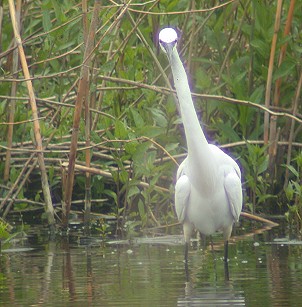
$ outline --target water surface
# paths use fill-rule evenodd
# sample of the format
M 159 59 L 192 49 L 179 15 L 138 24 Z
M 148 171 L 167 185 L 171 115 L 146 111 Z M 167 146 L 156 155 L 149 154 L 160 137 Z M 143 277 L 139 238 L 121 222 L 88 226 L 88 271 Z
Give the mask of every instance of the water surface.
M 302 246 L 299 241 L 292 241 L 280 235 L 277 228 L 265 232 L 236 238 L 229 248 L 229 280 L 225 279 L 222 244 L 220 236 L 214 238 L 215 252 L 208 246 L 204 249 L 194 244 L 189 253 L 189 262 L 187 272 L 183 260 L 183 248 L 181 236 L 170 236 L 159 238 L 142 238 L 131 241 L 111 241 L 102 246 L 99 240 L 81 239 L 69 241 L 65 238 L 47 243 L 28 242 L 23 246 L 2 251 L 0 255 L 0 306 L 148 306 L 301 306 L 302 292 Z

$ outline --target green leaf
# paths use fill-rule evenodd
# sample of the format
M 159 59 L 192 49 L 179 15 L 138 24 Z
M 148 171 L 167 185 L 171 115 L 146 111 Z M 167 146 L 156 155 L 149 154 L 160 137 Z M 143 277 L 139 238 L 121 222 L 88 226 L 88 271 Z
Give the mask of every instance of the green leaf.
M 118 139 L 127 139 L 128 135 L 128 133 L 124 123 L 122 121 L 118 120 L 116 120 L 115 125 L 115 137 Z
M 293 198 L 294 194 L 294 190 L 292 185 L 290 181 L 285 189 L 285 194 L 288 200 L 291 201 Z
M 63 6 L 61 5 L 61 1 L 56 0 L 52 0 L 51 2 L 55 12 L 56 18 L 59 22 L 60 23 L 61 23 L 65 22 L 67 18 L 64 13 L 63 10 Z M 58 3 L 59 1 L 60 3 L 60 4 Z
M 102 192 L 105 194 L 113 198 L 115 202 L 116 205 L 117 203 L 117 195 L 114 191 L 106 189 Z
M 131 154 L 129 155 L 133 155 L 136 152 L 138 144 L 138 142 L 136 141 L 131 141 L 133 142 L 126 143 L 124 147 L 126 153 Z
M 264 97 L 264 93 L 265 89 L 264 85 L 260 85 L 262 86 L 257 87 L 254 91 L 250 96 L 250 101 L 257 103 L 259 103 L 263 101 Z
M 160 135 L 164 132 L 162 128 L 154 126 L 144 126 L 144 127 L 138 130 L 138 132 L 139 134 L 147 137 L 152 138 L 156 137 Z
M 140 189 L 135 185 L 131 185 L 128 191 L 127 197 L 128 199 L 132 197 L 132 196 L 136 196 L 136 195 L 140 194 Z
M 269 159 L 268 155 L 264 157 L 263 161 L 259 164 L 258 169 L 258 175 L 261 174 L 266 171 L 268 167 Z
M 302 187 L 298 182 L 294 181 L 292 181 L 293 186 L 294 184 L 295 190 L 295 194 L 299 195 L 297 196 L 302 196 L 301 190 L 302 192 Z
M 279 78 L 281 78 L 287 76 L 291 73 L 294 72 L 297 64 L 295 62 L 287 60 L 283 61 L 279 68 L 278 68 L 274 74 L 274 78 L 272 79 L 277 80 Z
M 116 62 L 112 60 L 110 61 L 109 61 L 106 62 L 102 65 L 101 70 L 103 74 L 106 73 L 111 73 L 114 68 L 116 64 Z
M 253 46 L 255 50 L 259 52 L 261 56 L 265 59 L 268 58 L 269 52 L 267 51 L 269 51 L 267 43 L 262 39 L 255 39 L 251 41 L 251 45 Z
M 241 139 L 236 132 L 230 125 L 230 123 L 217 123 L 217 126 L 219 130 L 223 131 L 223 135 L 225 139 L 226 138 L 231 142 L 235 142 L 241 140 Z
M 120 170 L 119 177 L 120 181 L 124 184 L 128 182 L 129 176 L 128 172 L 126 170 L 122 170 L 121 172 Z
M 212 82 L 210 76 L 204 69 L 200 68 L 199 68 L 196 73 L 196 87 L 200 89 L 210 88 L 209 87 L 211 86 Z
M 297 170 L 291 165 L 287 165 L 286 167 L 298 178 L 299 178 L 299 174 Z
M 130 109 L 130 110 L 134 121 L 137 128 L 140 128 L 144 126 L 145 124 L 145 123 L 141 115 L 133 108 Z
M 156 108 L 150 108 L 150 110 L 156 122 L 159 126 L 164 128 L 167 127 L 167 120 L 165 116 L 164 112 L 163 112 L 160 110 Z
M 138 210 L 141 218 L 143 221 L 146 217 L 145 206 L 141 199 L 138 201 Z
M 42 23 L 44 31 L 47 32 L 52 28 L 52 25 L 49 11 L 47 10 L 43 10 L 42 15 Z

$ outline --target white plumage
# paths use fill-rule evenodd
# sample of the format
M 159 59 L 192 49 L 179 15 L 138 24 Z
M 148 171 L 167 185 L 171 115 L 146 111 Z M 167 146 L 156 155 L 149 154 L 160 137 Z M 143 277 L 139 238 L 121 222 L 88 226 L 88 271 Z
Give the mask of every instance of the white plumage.
M 175 30 L 171 28 L 164 28 L 159 34 L 159 38 L 160 46 L 166 54 L 171 66 L 174 82 L 180 106 L 181 117 L 183 122 L 187 143 L 188 153 L 187 158 L 180 164 L 177 174 L 177 180 L 175 188 L 175 205 L 176 211 L 179 221 L 183 224 L 184 236 L 186 244 L 186 259 L 189 241 L 194 227 L 204 235 L 210 235 L 217 231 L 222 231 L 225 242 L 225 260 L 227 260 L 227 244 L 231 234 L 234 222 L 238 221 L 242 207 L 242 198 L 241 175 L 240 168 L 234 160 L 215 145 L 208 144 L 197 117 L 193 103 L 186 73 L 176 48 L 177 44 L 177 34 Z

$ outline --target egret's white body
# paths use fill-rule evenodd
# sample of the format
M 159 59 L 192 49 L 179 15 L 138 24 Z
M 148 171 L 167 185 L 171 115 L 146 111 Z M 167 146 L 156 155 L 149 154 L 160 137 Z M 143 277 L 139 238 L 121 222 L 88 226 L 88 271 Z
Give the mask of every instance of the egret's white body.
M 225 249 L 225 261 L 227 258 L 227 243 L 231 235 L 233 225 L 235 221 L 238 221 L 242 207 L 242 198 L 241 175 L 240 169 L 236 162 L 229 156 L 216 146 L 208 143 L 198 120 L 193 103 L 186 73 L 176 48 L 177 42 L 177 34 L 175 30 L 171 28 L 164 28 L 159 35 L 159 41 L 162 48 L 167 55 L 171 66 L 174 82 L 180 106 L 180 110 L 186 136 L 188 152 L 187 158 L 180 164 L 177 174 L 177 180 L 175 188 L 175 203 L 176 213 L 180 222 L 183 224 L 184 236 L 186 244 L 186 252 L 193 229 L 196 228 L 201 234 L 208 235 L 212 234 L 217 231 L 222 231 L 226 242 Z

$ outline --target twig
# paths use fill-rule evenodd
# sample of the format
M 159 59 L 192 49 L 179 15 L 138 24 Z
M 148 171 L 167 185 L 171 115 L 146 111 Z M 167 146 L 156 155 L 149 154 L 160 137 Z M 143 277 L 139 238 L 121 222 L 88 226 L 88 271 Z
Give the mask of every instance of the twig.
M 263 111 L 271 115 L 291 118 L 299 123 L 302 123 L 302 119 L 289 113 L 285 112 L 277 112 L 272 110 L 277 108 L 274 107 L 268 108 L 261 104 L 255 103 L 250 101 L 231 98 L 224 96 L 213 95 L 193 93 L 192 94 L 193 97 L 207 99 L 223 101 L 230 103 L 243 105 L 250 106 Z M 138 81 L 102 75 L 98 75 L 101 79 L 117 83 L 128 84 L 131 86 L 135 86 L 138 90 L 142 88 L 154 91 L 155 92 L 167 95 L 171 93 L 176 93 L 176 90 L 170 90 L 169 88 L 152 85 L 146 84 Z M 69 104 L 65 103 L 57 102 L 45 99 L 37 98 L 37 100 L 42 101 L 48 101 L 51 103 L 69 107 L 74 108 L 74 105 Z M 35 80 L 35 78 L 31 78 L 27 79 L 6 79 L 5 81 L 17 81 L 17 82 L 29 80 Z M 91 111 L 96 112 L 100 114 L 105 115 L 110 117 L 112 115 L 97 110 L 91 109 Z M 17 99 L 27 100 L 28 98 L 25 97 L 23 98 L 18 97 Z M 2 98 L 10 99 L 10 97 L 4 96 L 0 96 Z M 1 82 L 5 79 L 0 79 Z
M 302 123 L 302 119 L 299 118 L 289 113 L 281 112 L 275 112 L 267 108 L 263 105 L 249 101 L 230 98 L 229 97 L 214 95 L 192 93 L 192 96 L 202 98 L 223 101 L 230 103 L 245 105 L 260 109 L 272 115 L 279 116 L 283 116 L 291 118 L 300 123 Z M 128 84 L 133 86 L 135 85 L 141 88 L 148 89 L 160 93 L 164 94 L 173 93 L 177 92 L 174 90 L 169 90 L 168 88 L 150 85 L 139 82 L 126 79 L 119 78 L 100 75 L 100 78 L 103 79 L 114 82 Z
M 75 169 L 76 169 L 83 172 L 88 172 L 94 174 L 100 175 L 104 177 L 112 179 L 113 178 L 111 173 L 106 171 L 91 167 L 89 168 L 82 165 L 76 164 L 75 165 Z M 170 193 L 170 190 L 156 185 L 153 185 L 154 189 L 163 192 Z M 148 183 L 140 181 L 137 185 L 143 188 L 149 188 L 150 186 Z M 62 165 L 62 167 L 67 168 L 68 166 L 68 162 L 64 162 L 60 165 Z
M 36 154 L 32 154 L 27 160 L 25 164 L 26 165 L 23 165 L 22 169 L 18 177 L 15 181 L 11 188 L 10 189 L 7 193 L 4 199 L 1 201 L 0 206 L 0 211 L 3 209 L 6 204 L 8 200 L 14 192 L 18 186 L 22 186 L 20 183 L 23 175 L 25 174 L 27 168 L 33 159 L 35 155 Z M 33 162 L 36 163 L 37 161 Z M 9 203 L 10 205 L 10 202 Z
M 254 220 L 260 222 L 274 226 L 278 226 L 279 224 L 264 218 L 256 215 L 245 212 L 241 212 L 241 214 L 240 215 L 246 218 Z
M 232 0 L 227 2 L 208 9 L 203 9 L 193 10 L 174 12 L 149 12 L 133 9 L 134 8 L 129 8 L 129 11 L 150 15 L 174 15 L 191 14 L 200 13 L 212 11 L 223 7 L 229 4 L 234 2 L 236 0 Z
M 10 126 L 22 124 L 27 123 L 33 122 L 37 119 L 31 119 L 15 122 L 14 123 L 13 119 L 10 119 L 9 122 L 0 122 L 0 125 L 6 125 Z M 38 117 L 38 120 L 44 119 L 47 117 Z M 7 147 L 9 148 L 10 147 L 9 143 Z
M 42 188 L 46 205 L 47 216 L 49 225 L 53 226 L 55 223 L 54 214 L 48 181 L 47 175 L 45 167 L 44 158 L 42 151 L 42 138 L 40 132 L 40 126 L 38 118 L 38 113 L 35 96 L 32 83 L 30 80 L 27 80 L 26 84 L 29 96 L 30 103 L 32 111 L 32 116 L 34 120 L 34 133 L 36 142 L 37 154 L 39 164 L 41 172 L 41 176 Z M 12 22 L 15 39 L 18 47 L 19 54 L 24 76 L 27 79 L 30 79 L 30 75 L 25 54 L 23 47 L 21 38 L 17 22 L 15 8 L 13 0 L 9 0 L 9 6 Z

